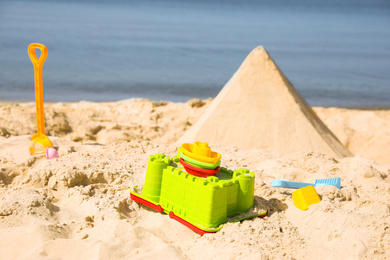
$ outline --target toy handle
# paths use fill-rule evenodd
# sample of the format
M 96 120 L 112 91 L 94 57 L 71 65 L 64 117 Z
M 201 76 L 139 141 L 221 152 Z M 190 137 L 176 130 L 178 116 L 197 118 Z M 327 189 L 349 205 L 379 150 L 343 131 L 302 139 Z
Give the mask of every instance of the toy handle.
M 42 44 L 36 43 L 31 43 L 28 47 L 28 53 L 34 67 L 35 94 L 36 108 L 37 132 L 39 134 L 45 134 L 44 114 L 43 105 L 43 93 L 42 72 L 42 68 L 48 54 L 46 46 Z M 36 49 L 39 49 L 41 52 L 39 59 L 36 54 Z
M 286 188 L 297 189 L 312 185 L 314 185 L 315 184 L 307 183 L 297 182 L 293 182 L 282 179 L 278 180 L 273 180 L 271 183 L 272 187 L 281 187 Z
M 295 182 L 287 181 L 286 183 L 286 187 L 284 188 L 298 189 L 312 185 L 314 184 L 310 183 L 296 182 Z

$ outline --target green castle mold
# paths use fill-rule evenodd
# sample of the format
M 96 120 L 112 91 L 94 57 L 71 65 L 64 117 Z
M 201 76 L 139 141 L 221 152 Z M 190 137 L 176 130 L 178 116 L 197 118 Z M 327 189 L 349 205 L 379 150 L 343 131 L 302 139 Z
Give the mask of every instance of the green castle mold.
M 143 197 L 148 200 L 155 203 L 159 203 L 161 190 L 162 180 L 162 171 L 171 163 L 171 159 L 162 154 L 156 154 L 149 157 L 144 188 L 143 191 Z
M 222 224 L 228 222 L 228 219 L 247 212 L 254 205 L 254 185 L 255 177 L 254 173 L 246 169 L 240 169 L 232 171 L 222 167 L 220 171 L 216 176 L 212 176 L 205 178 L 194 176 L 184 171 L 180 164 L 176 167 L 170 165 L 172 162 L 177 161 L 177 157 L 172 159 L 162 154 L 156 154 L 149 157 L 144 188 L 140 192 L 136 186 L 131 192 L 132 195 L 147 201 L 144 205 L 149 202 L 158 207 L 157 211 L 163 211 L 168 214 L 172 213 L 182 219 L 200 229 L 207 232 L 215 232 L 222 228 Z M 265 212 L 252 217 L 254 217 L 267 214 Z

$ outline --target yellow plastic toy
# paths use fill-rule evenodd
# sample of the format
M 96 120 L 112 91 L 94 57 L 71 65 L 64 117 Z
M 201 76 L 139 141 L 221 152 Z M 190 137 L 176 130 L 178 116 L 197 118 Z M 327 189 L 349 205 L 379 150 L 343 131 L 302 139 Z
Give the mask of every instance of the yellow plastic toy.
M 293 200 L 296 207 L 304 211 L 308 209 L 308 206 L 321 202 L 321 200 L 314 187 L 315 186 L 310 185 L 299 189 L 292 193 Z
M 32 155 L 40 155 L 45 156 L 47 147 L 53 148 L 52 142 L 50 140 L 45 134 L 44 114 L 43 101 L 43 93 L 42 72 L 42 68 L 47 56 L 48 52 L 46 47 L 42 44 L 37 43 L 33 43 L 28 46 L 28 53 L 34 67 L 35 94 L 36 108 L 37 133 L 32 136 L 30 144 L 29 150 Z M 36 54 L 36 49 L 39 49 L 41 52 L 39 59 Z
M 221 154 L 217 153 L 218 152 L 211 151 L 211 149 L 208 144 L 207 142 L 202 143 L 198 141 L 197 141 L 193 144 L 187 143 L 183 143 L 181 146 L 180 151 L 187 156 L 198 161 L 211 164 L 214 164 L 221 160 Z

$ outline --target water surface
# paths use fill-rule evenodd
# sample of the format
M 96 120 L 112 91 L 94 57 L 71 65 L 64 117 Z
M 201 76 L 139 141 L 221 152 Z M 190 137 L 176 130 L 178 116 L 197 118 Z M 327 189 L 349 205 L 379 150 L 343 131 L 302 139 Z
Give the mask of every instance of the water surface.
M 237 0 L 197 1 L 153 0 L 133 1 L 95 1 L 91 0 L 73 1 L 58 0 L 54 1 L 0 1 L 0 100 L 34 101 L 33 67 L 27 53 L 29 43 L 38 42 L 46 45 L 49 51 L 43 70 L 45 101 L 112 101 L 137 97 L 159 100 L 184 101 L 194 97 L 202 98 L 215 97 L 252 49 L 260 45 L 264 46 L 289 79 L 311 106 L 366 107 L 390 106 L 390 2 L 378 0 L 368 1 L 241 1 Z

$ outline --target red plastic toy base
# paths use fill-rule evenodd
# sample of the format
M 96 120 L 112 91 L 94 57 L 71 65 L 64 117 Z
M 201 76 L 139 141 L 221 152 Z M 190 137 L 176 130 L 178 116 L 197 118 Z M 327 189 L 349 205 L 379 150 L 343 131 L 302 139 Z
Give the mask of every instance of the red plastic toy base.
M 196 167 L 184 161 L 184 159 L 180 158 L 180 164 L 182 164 L 186 171 L 191 174 L 200 177 L 204 177 L 206 178 L 210 176 L 213 176 L 220 171 L 220 167 L 218 166 L 216 169 L 212 170 L 204 169 Z
M 135 195 L 131 193 L 130 194 L 130 198 L 135 201 L 146 206 L 159 212 L 163 212 L 163 208 L 159 205 L 156 205 L 150 202 Z
M 218 231 L 212 232 L 205 231 L 197 227 L 183 219 L 179 217 L 172 212 L 169 212 L 169 216 L 170 218 L 175 220 L 189 228 L 195 232 L 202 236 L 207 233 L 214 233 Z M 143 205 L 155 210 L 159 212 L 164 212 L 163 208 L 159 205 L 154 204 L 131 193 L 130 194 L 130 198 L 138 203 L 142 204 Z M 266 214 L 263 215 L 258 218 L 263 218 L 268 215 Z
M 169 215 L 169 217 L 175 220 L 189 228 L 200 235 L 202 235 L 202 236 L 207 233 L 214 233 L 216 232 L 211 232 L 205 231 L 201 229 L 200 229 L 192 224 L 177 216 L 172 212 L 170 212 Z

